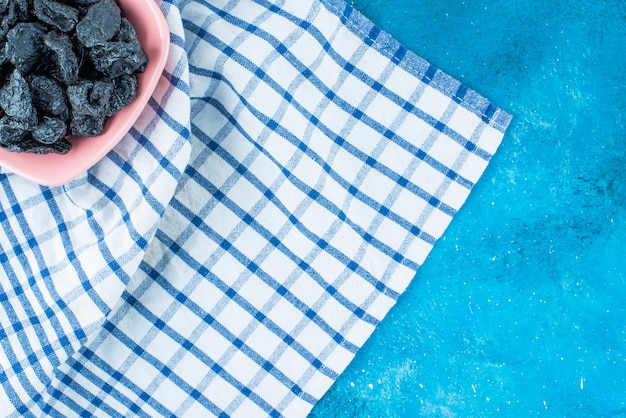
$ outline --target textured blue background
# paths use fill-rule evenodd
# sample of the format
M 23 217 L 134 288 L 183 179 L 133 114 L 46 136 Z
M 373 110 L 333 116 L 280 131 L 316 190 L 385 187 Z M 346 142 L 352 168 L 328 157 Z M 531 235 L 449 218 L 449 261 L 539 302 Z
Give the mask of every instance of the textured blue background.
M 562 2 L 493 0 L 477 1 L 354 0 L 350 3 L 412 50 L 513 114 L 514 119 L 502 145 L 482 179 L 399 302 L 339 380 L 315 408 L 311 417 L 367 417 L 527 416 L 608 417 L 626 416 L 626 258 L 623 239 L 626 232 L 626 133 L 626 5 L 624 1 L 567 0 Z

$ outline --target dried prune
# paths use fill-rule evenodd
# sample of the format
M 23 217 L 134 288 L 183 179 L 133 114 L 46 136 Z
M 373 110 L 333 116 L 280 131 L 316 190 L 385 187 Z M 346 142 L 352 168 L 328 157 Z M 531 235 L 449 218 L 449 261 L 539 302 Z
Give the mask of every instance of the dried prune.
M 51 32 L 45 35 L 44 42 L 50 52 L 51 58 L 50 63 L 51 67 L 50 69 L 51 75 L 60 81 L 66 84 L 71 84 L 77 81 L 79 72 L 78 59 L 73 51 L 70 39 L 67 35 Z
M 112 78 L 118 77 L 122 75 L 129 75 L 144 69 L 147 61 L 146 55 L 138 43 L 128 42 L 108 42 L 96 45 L 90 50 L 90 58 L 94 65 L 95 69 Z
M 0 89 L 0 105 L 6 114 L 14 119 L 27 120 L 31 120 L 35 111 L 33 105 L 32 94 L 28 83 L 22 74 L 19 69 L 15 69 L 12 74 L 9 82 Z
M 117 113 L 136 97 L 138 89 L 136 74 L 145 70 L 148 58 L 139 43 L 135 29 L 127 19 L 121 17 L 121 12 L 115 0 L 0 0 L 0 147 L 10 151 L 42 153 L 67 153 L 72 145 L 63 137 L 67 134 L 82 136 L 95 136 L 102 133 L 107 118 Z
M 125 18 L 121 18 L 120 27 L 118 32 L 113 39 L 113 41 L 118 42 L 137 42 L 137 35 L 135 30 L 131 23 Z
M 65 136 L 67 128 L 66 123 L 61 119 L 44 116 L 42 120 L 38 125 L 31 129 L 32 138 L 43 144 L 52 144 Z
M 69 118 L 69 111 L 67 103 L 67 97 L 65 88 L 60 83 L 53 79 L 45 76 L 34 76 L 30 82 L 33 101 L 35 108 L 50 115 L 57 116 L 65 120 Z
M 107 115 L 110 116 L 118 112 L 128 104 L 136 97 L 138 85 L 136 77 L 129 75 L 124 75 L 115 79 L 115 85 L 110 99 L 108 103 Z
M 98 80 L 94 81 L 88 80 L 81 80 L 75 84 L 68 87 L 67 92 L 68 98 L 74 115 L 79 115 L 98 116 L 106 114 L 108 103 L 113 93 L 114 85 L 110 80 Z
M 49 0 L 34 0 L 33 5 L 33 13 L 40 21 L 56 28 L 63 32 L 69 32 L 73 30 L 78 22 L 79 18 L 79 14 L 78 10 L 68 5 Z
M 86 136 L 96 136 L 102 133 L 105 120 L 105 114 L 99 116 L 83 115 L 73 115 L 70 125 L 70 130 L 73 135 Z
M 121 12 L 116 3 L 112 0 L 102 0 L 92 5 L 79 23 L 77 24 L 76 29 L 77 36 L 80 42 L 87 47 L 92 47 L 100 43 L 106 42 L 112 39 L 118 31 L 121 23 Z
M 19 18 L 18 9 L 17 5 L 14 1 L 10 0 L 5 0 L 0 3 L 2 5 L 2 9 L 0 15 L 0 38 L 4 39 L 10 29 L 15 25 Z
M 30 73 L 38 64 L 42 60 L 45 32 L 44 28 L 39 23 L 27 23 L 23 22 L 17 24 L 7 33 L 6 56 L 8 60 L 24 73 Z
M 30 127 L 28 123 L 24 121 L 18 120 L 13 119 L 7 116 L 5 116 L 0 119 L 0 147 L 6 148 L 7 146 L 18 143 L 22 140 Z

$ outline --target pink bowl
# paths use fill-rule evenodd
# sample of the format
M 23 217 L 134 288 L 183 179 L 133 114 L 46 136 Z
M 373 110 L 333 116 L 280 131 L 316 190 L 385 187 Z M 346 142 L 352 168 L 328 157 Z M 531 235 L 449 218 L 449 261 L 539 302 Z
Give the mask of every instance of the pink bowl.
M 139 40 L 148 57 L 146 71 L 138 75 L 138 93 L 136 98 L 118 113 L 108 119 L 102 134 L 95 137 L 66 137 L 72 144 L 72 148 L 66 155 L 48 154 L 15 153 L 0 149 L 0 165 L 13 172 L 44 186 L 55 186 L 67 183 L 79 176 L 105 156 L 122 138 L 130 129 L 142 112 L 154 90 L 164 68 L 169 48 L 169 28 L 159 8 L 153 0 L 117 0 L 123 15 L 131 22 L 135 29 Z

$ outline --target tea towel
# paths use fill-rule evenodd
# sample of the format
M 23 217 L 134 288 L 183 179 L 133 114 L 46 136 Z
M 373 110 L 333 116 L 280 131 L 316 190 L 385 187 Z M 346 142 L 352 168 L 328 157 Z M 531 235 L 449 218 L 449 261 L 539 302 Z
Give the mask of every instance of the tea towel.
M 510 120 L 510 115 L 399 44 L 343 0 L 164 0 L 159 3 L 171 30 L 171 53 L 159 85 L 140 119 L 116 148 L 80 178 L 57 188 L 38 186 L 8 172 L 0 174 L 0 416 L 239 417 L 304 417 L 331 386 L 409 283 L 482 174 L 501 141 Z

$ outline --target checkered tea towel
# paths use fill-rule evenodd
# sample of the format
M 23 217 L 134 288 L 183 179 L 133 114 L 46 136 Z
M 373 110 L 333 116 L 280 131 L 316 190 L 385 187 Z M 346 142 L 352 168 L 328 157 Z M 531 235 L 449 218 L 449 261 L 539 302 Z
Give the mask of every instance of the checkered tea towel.
M 163 0 L 160 4 L 171 30 L 171 53 L 159 85 L 142 116 L 118 146 L 83 176 L 61 187 L 42 187 L 7 172 L 0 174 L 0 416 L 197 417 L 304 417 L 332 384 L 398 298 L 481 176 L 502 138 L 511 116 L 409 51 L 341 0 Z

